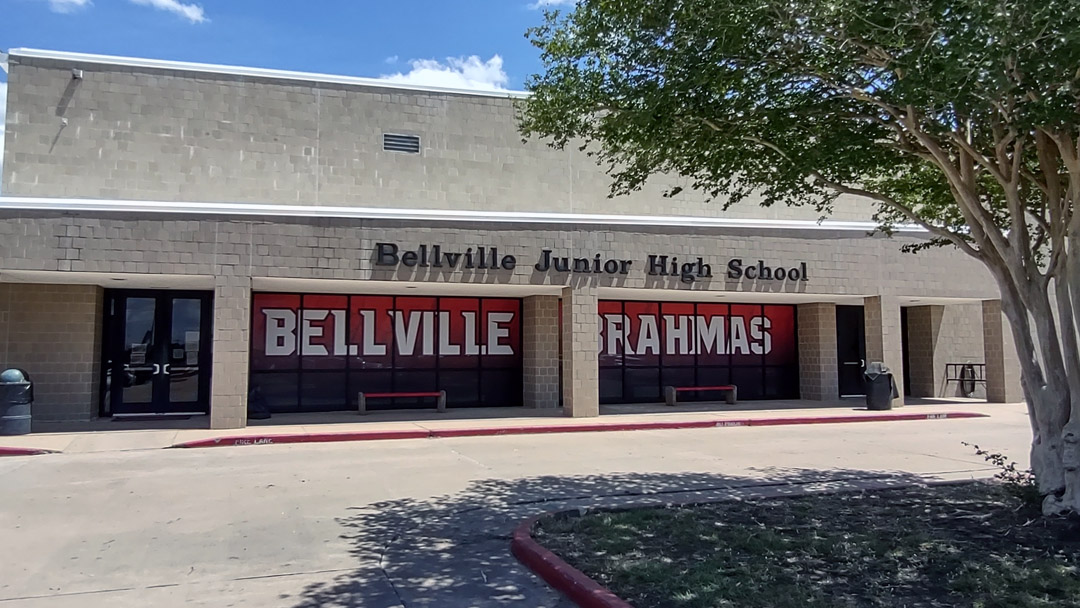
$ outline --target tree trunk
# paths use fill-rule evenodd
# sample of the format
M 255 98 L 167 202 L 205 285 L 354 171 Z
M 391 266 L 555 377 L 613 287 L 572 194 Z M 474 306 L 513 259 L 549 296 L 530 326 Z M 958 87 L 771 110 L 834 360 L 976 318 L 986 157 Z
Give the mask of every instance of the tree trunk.
M 1067 255 L 1063 275 L 1056 278 L 1054 288 L 1058 306 L 1058 319 L 1062 337 L 1063 356 L 1068 378 L 1068 387 L 1070 395 L 1069 412 L 1069 421 L 1063 426 L 1061 436 L 1063 489 L 1060 496 L 1048 495 L 1044 504 L 1044 512 L 1048 514 L 1058 514 L 1072 511 L 1080 514 L 1080 347 L 1078 341 L 1077 328 L 1080 322 L 1077 318 L 1080 301 L 1075 298 L 1080 292 L 1080 251 L 1076 248 L 1080 240 L 1074 235 L 1069 240 L 1071 255 Z
M 1072 368 L 1080 359 L 1075 335 L 1076 311 L 1069 300 L 1070 282 L 1067 278 L 1055 287 L 1059 312 L 1056 323 L 1046 284 L 1034 282 L 1017 285 L 1007 269 L 987 264 L 1002 291 L 1002 309 L 1009 321 L 1020 363 L 1023 389 L 1031 419 L 1033 439 L 1030 457 L 1032 469 L 1044 498 L 1043 510 L 1045 514 L 1080 513 L 1080 395 L 1069 386 L 1080 379 L 1080 371 Z M 1077 260 L 1069 260 L 1075 267 Z

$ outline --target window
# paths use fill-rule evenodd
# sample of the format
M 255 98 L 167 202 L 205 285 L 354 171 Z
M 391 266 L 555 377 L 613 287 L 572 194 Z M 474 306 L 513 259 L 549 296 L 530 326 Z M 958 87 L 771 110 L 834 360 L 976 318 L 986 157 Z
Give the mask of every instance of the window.
M 521 301 L 517 299 L 407 296 L 366 296 L 257 293 L 253 298 L 251 356 L 251 384 L 262 392 L 273 412 L 355 410 L 358 392 L 405 392 L 447 390 L 447 403 L 453 407 L 520 406 L 523 401 L 521 339 Z M 367 403 L 370 410 L 434 407 L 434 400 L 426 398 L 373 399 Z
M 598 307 L 600 330 L 600 394 L 602 403 L 661 402 L 664 386 L 707 386 L 733 384 L 737 386 L 739 398 L 747 400 L 799 398 L 795 306 L 779 305 L 600 301 Z M 680 394 L 680 400 L 716 400 L 716 394 Z

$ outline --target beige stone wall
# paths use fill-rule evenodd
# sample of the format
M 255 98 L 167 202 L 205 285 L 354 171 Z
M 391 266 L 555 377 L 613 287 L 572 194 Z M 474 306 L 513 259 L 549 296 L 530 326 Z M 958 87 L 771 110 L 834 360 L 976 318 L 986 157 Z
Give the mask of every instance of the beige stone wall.
M 536 408 L 557 408 L 560 403 L 560 341 L 559 310 L 560 302 L 558 296 L 531 296 L 523 299 L 523 370 L 524 406 Z
M 871 362 L 882 362 L 892 373 L 899 397 L 893 400 L 893 408 L 904 405 L 902 340 L 900 302 L 895 296 L 873 296 L 865 299 L 864 306 L 866 345 L 866 360 L 868 367 Z
M 126 67 L 11 56 L 6 156 L 3 165 L 2 192 L 11 195 L 424 208 L 818 219 L 815 210 L 778 205 L 765 209 L 750 200 L 725 211 L 721 202 L 709 203 L 689 188 L 673 198 L 661 195 L 673 185 L 689 186 L 682 179 L 660 176 L 634 195 L 608 200 L 609 179 L 593 160 L 572 146 L 565 151 L 552 150 L 542 141 L 521 142 L 513 100 L 500 96 L 467 95 Z M 383 133 L 419 134 L 423 150 L 419 156 L 382 151 Z M 874 210 L 868 202 L 846 196 L 836 203 L 835 219 L 868 219 Z M 72 79 L 72 67 L 83 69 L 83 79 Z
M 991 402 L 1017 402 L 1023 400 L 1023 392 L 1021 388 L 1020 367 L 1010 326 L 1001 313 L 1001 300 L 987 300 L 982 303 L 983 325 L 983 337 L 985 353 L 987 383 L 986 388 L 987 400 Z
M 249 381 L 251 285 L 251 278 L 242 274 L 223 274 L 216 277 L 214 293 L 214 309 L 212 353 L 213 359 L 211 382 L 211 428 L 239 428 L 247 425 L 247 401 Z
M 566 416 L 579 417 L 597 416 L 599 412 L 599 378 L 597 344 L 599 325 L 597 311 L 598 299 L 594 288 L 582 285 L 563 288 L 562 296 L 564 319 L 562 334 L 563 406 Z
M 832 303 L 809 303 L 797 305 L 798 347 L 799 375 L 801 398 L 812 400 L 830 400 L 839 398 L 836 306 Z
M 103 290 L 96 286 L 0 283 L 0 368 L 18 367 L 26 370 L 34 383 L 35 399 L 33 415 L 35 421 L 80 421 L 96 417 L 98 410 Z
M 211 217 L 193 218 L 159 214 L 64 215 L 41 212 L 0 212 L 0 270 L 111 272 L 219 276 L 227 272 L 252 277 L 409 281 L 424 283 L 473 283 L 563 286 L 582 282 L 594 287 L 646 288 L 667 291 L 859 295 L 875 293 L 925 297 L 997 298 L 997 289 L 977 261 L 952 250 L 940 249 L 913 255 L 900 253 L 899 248 L 913 239 L 866 237 L 863 233 L 803 232 L 770 230 L 669 228 L 411 222 L 312 218 L 274 221 Z M 518 258 L 514 270 L 418 267 L 376 265 L 374 244 L 384 241 L 398 243 L 403 251 L 424 244 L 440 244 L 444 252 L 490 247 Z M 559 256 L 629 260 L 628 274 L 541 272 L 533 268 L 544 248 Z M 734 257 L 751 266 L 762 259 L 770 266 L 796 267 L 805 261 L 808 271 L 807 280 L 732 279 L 724 267 Z M 712 267 L 712 277 L 683 283 L 678 276 L 649 275 L 647 261 L 650 254 L 693 263 L 699 258 Z
M 958 305 L 913 306 L 907 309 L 910 376 L 913 397 L 962 397 L 959 382 L 947 382 L 946 365 L 950 363 L 985 363 L 982 307 L 980 303 Z M 975 398 L 986 398 L 985 385 L 976 385 L 976 391 L 971 396 Z

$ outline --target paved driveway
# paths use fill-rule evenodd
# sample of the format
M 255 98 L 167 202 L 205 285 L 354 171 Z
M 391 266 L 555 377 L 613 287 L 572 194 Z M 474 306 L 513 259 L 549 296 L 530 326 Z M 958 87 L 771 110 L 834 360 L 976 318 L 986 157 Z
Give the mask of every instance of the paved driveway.
M 0 459 L 0 607 L 241 606 L 407 608 L 422 607 L 564 607 L 568 604 L 519 567 L 508 552 L 509 531 L 520 518 L 544 510 L 599 503 L 658 502 L 714 498 L 727 495 L 903 483 L 917 475 L 951 478 L 983 477 L 993 472 L 960 441 L 970 441 L 1011 455 L 1025 465 L 1029 430 L 1020 406 L 986 406 L 993 416 L 985 419 L 503 437 L 53 455 Z

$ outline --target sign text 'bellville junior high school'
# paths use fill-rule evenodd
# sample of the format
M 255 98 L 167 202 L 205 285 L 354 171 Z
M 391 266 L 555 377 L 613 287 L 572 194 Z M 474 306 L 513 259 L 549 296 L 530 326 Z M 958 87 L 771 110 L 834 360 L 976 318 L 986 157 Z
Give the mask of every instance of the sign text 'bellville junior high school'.
M 479 246 L 461 251 L 447 251 L 440 245 L 422 244 L 411 250 L 402 250 L 396 243 L 376 243 L 375 262 L 377 266 L 394 266 L 513 271 L 518 265 L 516 255 L 500 254 L 497 247 Z M 554 255 L 553 250 L 543 249 L 533 267 L 538 272 L 559 272 L 585 274 L 628 275 L 635 260 L 617 259 L 604 259 L 602 254 L 580 258 Z M 774 266 L 761 259 L 749 264 L 742 258 L 730 258 L 726 264 L 726 276 L 730 279 L 809 281 L 809 276 L 806 261 L 790 267 L 782 265 Z M 693 261 L 679 261 L 678 256 L 648 255 L 644 265 L 646 273 L 651 276 L 675 276 L 685 283 L 714 277 L 712 266 L 699 256 Z

